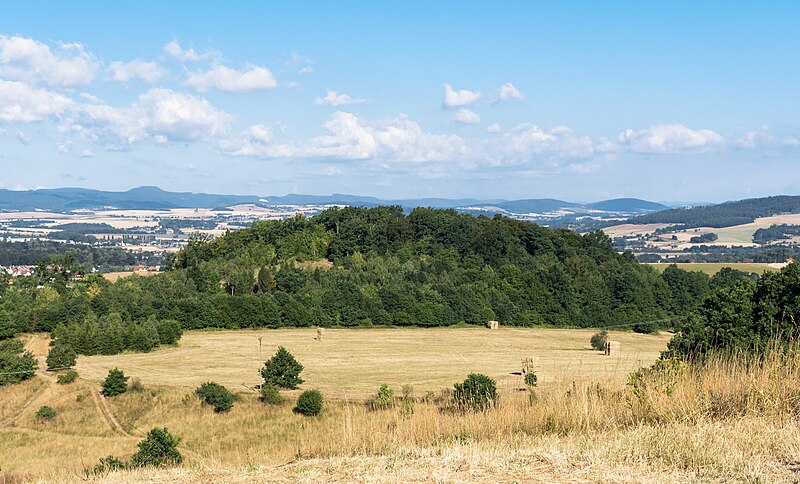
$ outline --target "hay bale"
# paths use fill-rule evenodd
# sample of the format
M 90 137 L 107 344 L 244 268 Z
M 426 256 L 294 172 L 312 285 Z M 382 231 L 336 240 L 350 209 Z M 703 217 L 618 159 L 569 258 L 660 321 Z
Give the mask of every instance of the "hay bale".
M 488 321 L 486 325 L 487 328 L 492 329 L 498 329 L 499 327 L 499 322 L 497 321 Z
M 609 356 L 619 356 L 621 352 L 621 343 L 618 341 L 609 341 L 606 343 L 604 355 Z
M 321 341 L 323 338 L 325 332 L 324 328 L 317 328 L 317 335 L 315 339 L 319 341 Z

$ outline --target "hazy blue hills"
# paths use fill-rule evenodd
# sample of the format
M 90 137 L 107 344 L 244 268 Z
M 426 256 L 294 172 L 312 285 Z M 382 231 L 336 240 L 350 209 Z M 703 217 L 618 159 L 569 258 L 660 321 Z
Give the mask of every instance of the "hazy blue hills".
M 438 208 L 451 208 L 474 213 L 524 215 L 532 215 L 564 212 L 575 214 L 590 213 L 598 211 L 634 215 L 667 209 L 665 205 L 638 199 L 624 198 L 585 204 L 553 199 L 533 199 L 513 200 L 491 199 L 482 200 L 469 198 L 457 199 L 435 198 L 403 199 L 382 199 L 375 197 L 343 194 L 323 195 L 290 194 L 282 196 L 226 195 L 183 192 L 169 192 L 153 186 L 144 186 L 121 192 L 107 191 L 79 188 L 64 188 L 17 191 L 0 189 L 0 210 L 13 211 L 26 211 L 37 210 L 63 212 L 84 209 L 100 209 L 104 208 L 160 210 L 174 208 L 210 208 L 225 207 L 240 204 L 256 204 L 264 206 L 309 205 L 343 205 L 360 206 L 399 205 L 409 210 L 419 206 Z

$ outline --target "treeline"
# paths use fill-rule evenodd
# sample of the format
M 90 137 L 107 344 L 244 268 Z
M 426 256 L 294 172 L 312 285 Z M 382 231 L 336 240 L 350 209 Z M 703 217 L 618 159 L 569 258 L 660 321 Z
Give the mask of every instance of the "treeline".
M 784 213 L 800 213 L 800 196 L 774 196 L 764 198 L 748 199 L 715 205 L 673 209 L 640 216 L 630 219 L 628 223 L 641 224 L 659 223 L 680 224 L 686 228 L 707 227 L 721 228 L 753 222 L 756 218 L 769 216 Z
M 128 350 L 139 352 L 148 352 L 156 348 L 160 345 L 172 345 L 177 343 L 183 333 L 180 323 L 174 320 L 158 320 L 153 316 L 139 322 L 125 321 L 118 313 L 111 313 L 98 318 L 94 313 L 89 313 L 83 321 L 57 325 L 52 332 L 52 337 L 57 344 L 65 344 L 72 348 L 79 355 L 113 355 Z
M 789 239 L 800 234 L 800 225 L 795 225 L 782 224 L 778 225 L 773 225 L 767 228 L 760 228 L 756 230 L 753 236 L 753 242 L 755 243 L 764 244 L 776 241 Z
M 702 356 L 712 351 L 737 351 L 747 354 L 764 355 L 769 346 L 781 342 L 796 341 L 800 334 L 800 327 L 797 323 L 800 319 L 800 263 L 792 263 L 783 268 L 780 272 L 766 273 L 757 280 L 744 278 L 733 284 L 719 288 L 706 297 L 698 309 L 692 313 L 688 322 L 669 344 L 670 351 L 681 355 Z
M 669 257 L 669 262 L 698 262 L 721 263 L 749 262 L 766 263 L 775 263 L 784 262 L 788 259 L 800 259 L 800 246 L 784 246 L 754 247 L 734 246 L 730 247 L 701 245 L 691 247 L 678 255 L 670 251 L 662 252 Z M 658 262 L 664 260 L 658 251 L 648 247 L 648 251 L 637 256 L 639 262 Z
M 81 270 L 88 273 L 95 267 L 102 271 L 109 271 L 123 267 L 137 264 L 146 265 L 160 265 L 163 261 L 163 255 L 148 253 L 134 254 L 117 247 L 96 247 L 76 244 L 62 243 L 44 240 L 33 240 L 24 242 L 0 242 L 0 265 L 34 265 L 42 261 L 49 261 L 52 255 L 71 255 Z

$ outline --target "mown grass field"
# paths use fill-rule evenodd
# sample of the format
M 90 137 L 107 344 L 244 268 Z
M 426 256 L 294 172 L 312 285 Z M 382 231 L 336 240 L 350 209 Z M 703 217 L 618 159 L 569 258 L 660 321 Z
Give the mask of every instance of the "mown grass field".
M 595 330 L 501 328 L 497 330 L 481 328 L 441 328 L 327 329 L 322 341 L 316 341 L 316 328 L 300 329 L 213 331 L 191 331 L 184 334 L 178 347 L 161 349 L 151 353 L 79 357 L 77 368 L 83 377 L 92 381 L 101 381 L 111 368 L 118 367 L 145 383 L 193 388 L 205 381 L 212 380 L 234 388 L 252 387 L 260 382 L 260 360 L 269 358 L 280 345 L 285 346 L 305 367 L 303 374 L 306 388 L 316 388 L 328 395 L 340 398 L 362 398 L 372 393 L 384 382 L 398 388 L 408 383 L 421 393 L 450 387 L 471 372 L 484 373 L 496 379 L 501 389 L 515 389 L 521 385 L 522 376 L 512 374 L 521 370 L 521 359 L 528 357 L 538 358 L 537 372 L 543 385 L 573 380 L 603 382 L 624 380 L 631 371 L 652 363 L 665 348 L 670 335 L 641 335 L 628 332 L 614 332 L 612 338 L 621 342 L 623 351 L 619 357 L 607 357 L 590 348 L 589 341 Z
M 703 272 L 711 276 L 715 274 L 724 267 L 730 267 L 744 272 L 762 274 L 768 271 L 776 271 L 780 269 L 781 264 L 758 263 L 677 263 L 676 265 L 680 268 L 687 271 L 694 271 Z M 650 265 L 660 272 L 662 272 L 671 264 L 667 263 L 650 263 Z

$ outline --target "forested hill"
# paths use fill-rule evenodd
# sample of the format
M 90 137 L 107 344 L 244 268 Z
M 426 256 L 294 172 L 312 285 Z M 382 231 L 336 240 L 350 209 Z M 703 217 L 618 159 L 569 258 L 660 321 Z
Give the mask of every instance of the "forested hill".
M 400 207 L 330 209 L 310 219 L 300 217 L 284 221 L 265 221 L 208 242 L 194 240 L 172 260 L 172 273 L 186 274 L 200 293 L 226 293 L 235 297 L 274 300 L 280 310 L 280 325 L 447 325 L 459 323 L 480 324 L 493 319 L 515 325 L 599 326 L 662 318 L 674 309 L 667 284 L 652 270 L 637 263 L 631 256 L 616 254 L 608 237 L 598 233 L 582 236 L 567 230 L 554 231 L 529 223 L 498 216 L 494 218 L 476 217 L 451 210 L 416 209 L 406 216 Z
M 635 217 L 630 219 L 629 223 L 640 224 L 659 223 L 682 224 L 688 228 L 701 227 L 713 227 L 718 228 L 739 225 L 753 222 L 756 218 L 769 216 L 784 213 L 800 213 L 800 196 L 789 196 L 783 195 L 763 198 L 757 198 L 728 202 L 716 205 L 672 209 Z

